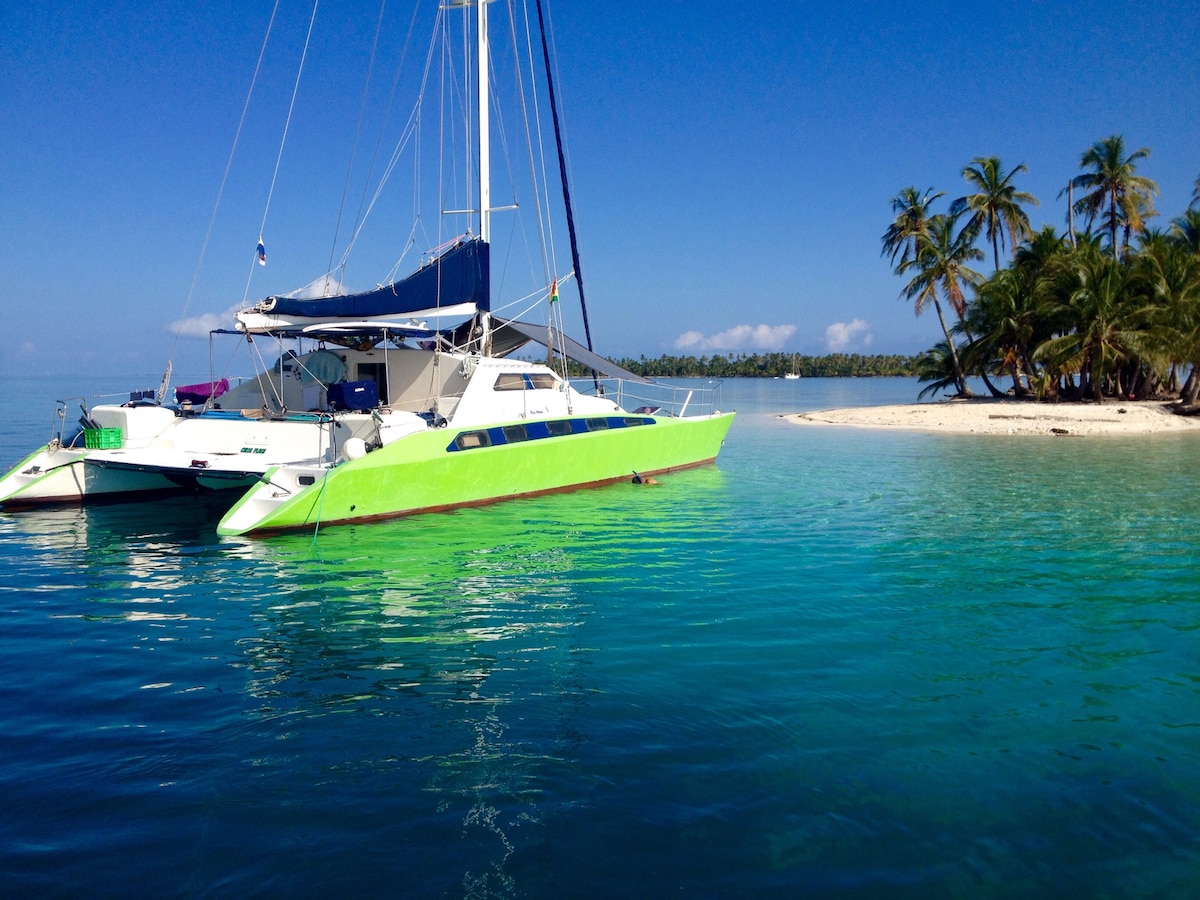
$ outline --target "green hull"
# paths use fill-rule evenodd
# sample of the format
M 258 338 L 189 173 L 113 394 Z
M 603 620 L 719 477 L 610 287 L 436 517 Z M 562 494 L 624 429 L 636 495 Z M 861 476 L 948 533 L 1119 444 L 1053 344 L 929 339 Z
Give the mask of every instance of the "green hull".
M 447 428 L 413 435 L 328 470 L 316 470 L 315 482 L 281 501 L 273 496 L 286 473 L 276 468 L 267 472 L 263 484 L 249 491 L 222 519 L 217 532 L 228 535 L 275 531 L 409 515 L 605 484 L 628 479 L 635 471 L 648 476 L 714 462 L 734 417 L 731 413 L 704 417 L 655 419 L 654 424 L 448 452 L 460 429 Z

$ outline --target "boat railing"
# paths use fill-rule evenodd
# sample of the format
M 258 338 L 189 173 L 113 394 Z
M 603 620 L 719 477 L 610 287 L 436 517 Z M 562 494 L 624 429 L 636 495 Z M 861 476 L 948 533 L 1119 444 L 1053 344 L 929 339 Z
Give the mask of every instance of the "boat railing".
M 673 384 L 661 382 L 645 382 L 616 378 L 605 378 L 594 382 L 590 379 L 575 382 L 576 389 L 589 394 L 603 396 L 614 401 L 624 409 L 633 412 L 657 413 L 679 417 L 708 415 L 719 411 L 721 382 L 717 380 L 690 381 L 686 384 Z

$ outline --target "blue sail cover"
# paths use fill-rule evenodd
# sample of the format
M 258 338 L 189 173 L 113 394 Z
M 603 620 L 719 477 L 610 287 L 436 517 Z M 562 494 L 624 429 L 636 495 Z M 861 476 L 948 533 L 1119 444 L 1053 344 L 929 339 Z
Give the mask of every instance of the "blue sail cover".
M 339 319 L 364 320 L 372 317 L 407 314 L 466 303 L 474 303 L 477 310 L 490 311 L 489 264 L 489 245 L 480 239 L 474 239 L 458 245 L 402 280 L 375 290 L 326 298 L 304 299 L 277 296 L 268 298 L 264 306 L 270 313 L 281 316 L 301 316 L 314 319 Z

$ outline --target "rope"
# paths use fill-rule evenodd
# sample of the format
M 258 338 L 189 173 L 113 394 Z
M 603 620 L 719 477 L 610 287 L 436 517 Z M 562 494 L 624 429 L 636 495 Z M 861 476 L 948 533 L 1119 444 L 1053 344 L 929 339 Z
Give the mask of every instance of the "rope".
M 280 1 L 276 0 L 269 21 L 239 121 L 213 209 L 193 276 L 186 296 L 182 314 L 176 329 L 158 401 L 160 404 L 169 384 L 172 363 L 194 293 L 231 168 L 235 153 L 248 112 L 249 104 L 255 88 Z
M 553 225 L 549 212 L 549 192 L 543 143 L 540 106 L 536 92 L 530 92 L 533 110 L 533 131 L 537 139 L 527 141 L 530 169 L 530 180 L 537 212 L 536 221 L 543 264 L 543 277 L 548 284 L 552 279 L 553 261 L 555 257 Z M 526 134 L 530 134 L 529 102 L 522 81 L 522 71 L 519 64 L 513 63 Z M 535 83 L 532 40 L 532 33 L 528 13 L 528 5 L 523 5 L 525 24 L 525 50 L 530 68 L 530 77 Z M 515 47 L 517 43 L 515 16 L 511 16 L 509 21 Z
M 368 206 L 367 200 L 372 177 L 395 100 L 395 96 L 421 8 L 420 4 L 415 4 L 402 50 L 399 56 L 385 111 L 380 124 L 378 135 L 356 214 L 353 233 L 339 264 L 339 282 L 344 283 L 348 257 L 383 186 L 387 182 L 399 156 L 408 139 L 407 133 L 410 126 L 415 129 L 414 118 L 419 122 L 420 100 L 410 117 L 410 122 L 403 131 L 399 142 Z M 429 63 L 427 58 L 425 72 L 422 78 L 422 94 L 428 77 Z M 419 216 L 413 226 L 414 232 L 419 220 Z M 420 199 L 416 195 L 414 204 Z
M 260 243 L 264 232 L 271 202 L 277 179 L 299 88 L 300 81 L 311 40 L 312 32 L 318 7 L 319 0 L 314 0 L 313 7 L 299 66 L 297 72 L 287 116 L 274 169 L 259 231 Z M 250 268 L 242 301 L 243 307 L 249 294 L 250 286 L 258 256 L 251 261 Z
M 379 15 L 368 64 L 368 68 L 353 139 L 345 180 L 334 231 L 329 258 L 328 269 L 332 271 L 341 221 L 350 184 L 350 179 L 356 154 L 359 135 L 365 113 L 367 98 L 373 72 L 386 4 L 386 0 L 380 3 Z M 328 281 L 324 295 L 328 297 Z
M 321 518 L 323 511 L 323 502 L 329 474 L 331 470 L 327 468 L 322 478 L 322 485 L 319 497 L 317 516 L 314 524 L 314 528 L 312 544 L 315 547 L 318 535 Z

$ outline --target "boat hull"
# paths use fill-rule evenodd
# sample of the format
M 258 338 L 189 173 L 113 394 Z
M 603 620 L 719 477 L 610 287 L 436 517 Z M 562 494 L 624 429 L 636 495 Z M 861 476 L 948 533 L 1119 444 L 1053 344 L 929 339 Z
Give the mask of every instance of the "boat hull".
M 267 471 L 261 484 L 247 492 L 222 519 L 217 531 L 224 535 L 252 534 L 412 515 L 607 484 L 630 479 L 635 472 L 647 476 L 713 463 L 734 418 L 732 413 L 689 418 L 649 417 L 642 426 L 571 434 L 560 437 L 454 451 L 463 429 L 445 428 L 409 436 L 352 461 L 330 468 L 284 466 Z
M 161 407 L 137 408 L 99 406 L 91 413 L 101 422 L 122 432 L 121 445 L 104 449 L 64 446 L 54 441 L 27 456 L 0 477 L 0 509 L 26 509 L 46 505 L 137 500 L 184 492 L 247 489 L 272 465 L 307 463 L 315 464 L 335 459 L 346 438 L 373 439 L 382 430 L 426 428 L 424 421 L 410 413 L 343 414 L 336 422 L 328 416 L 300 414 L 262 419 L 224 412 L 182 417 Z
M 54 505 L 80 504 L 88 500 L 157 496 L 183 491 L 183 487 L 158 473 L 148 472 L 107 470 L 87 463 L 89 451 L 63 448 L 46 447 L 32 453 L 14 466 L 0 478 L 0 510 L 25 509 Z

